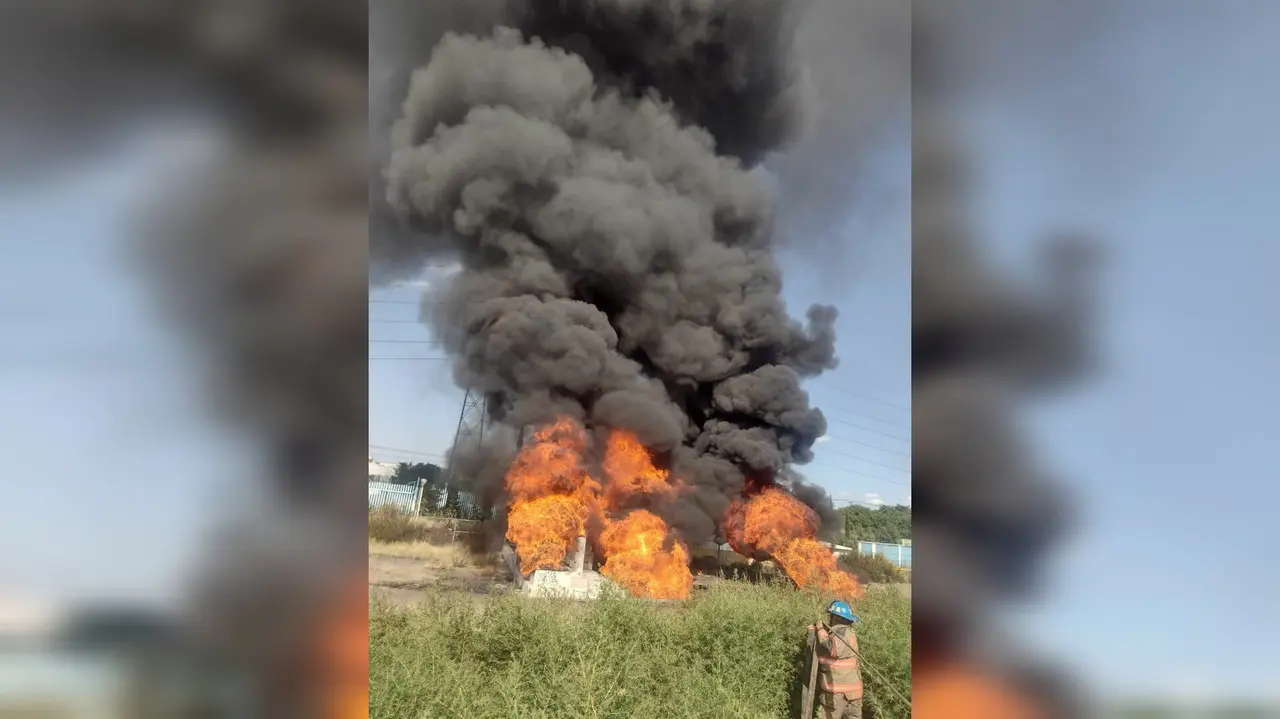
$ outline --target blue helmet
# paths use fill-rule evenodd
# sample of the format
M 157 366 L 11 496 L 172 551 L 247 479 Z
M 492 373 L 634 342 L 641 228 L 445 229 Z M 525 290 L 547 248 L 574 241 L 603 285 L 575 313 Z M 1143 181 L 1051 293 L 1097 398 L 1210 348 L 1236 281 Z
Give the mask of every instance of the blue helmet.
M 853 614 L 851 607 L 845 602 L 840 600 L 836 600 L 829 605 L 828 610 L 829 614 L 841 617 L 852 622 L 858 622 L 857 616 Z

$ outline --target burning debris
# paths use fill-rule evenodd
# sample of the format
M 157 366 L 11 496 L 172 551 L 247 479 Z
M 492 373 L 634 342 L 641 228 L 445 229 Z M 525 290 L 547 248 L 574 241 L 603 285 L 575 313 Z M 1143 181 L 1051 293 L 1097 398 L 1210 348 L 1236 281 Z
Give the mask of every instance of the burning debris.
M 386 201 L 398 212 L 408 239 L 393 255 L 455 260 L 461 269 L 424 302 L 424 316 L 452 358 L 456 383 L 484 395 L 492 419 L 514 429 L 533 424 L 536 435 L 516 453 L 484 447 L 479 464 L 508 465 L 505 472 L 482 466 L 471 474 L 475 494 L 507 509 L 507 538 L 518 548 L 521 573 L 561 567 L 577 538 L 584 535 L 603 562 L 600 573 L 639 596 L 685 598 L 692 587 L 688 547 L 719 540 L 736 507 L 758 536 L 739 537 L 753 555 L 774 557 L 799 584 L 852 595 L 857 585 L 815 539 L 832 506 L 824 492 L 799 483 L 789 466 L 809 461 L 826 424 L 800 382 L 836 366 L 833 306 L 811 306 L 803 323 L 790 317 L 782 299 L 780 270 L 772 254 L 774 196 L 758 163 L 794 138 L 802 117 L 802 72 L 788 49 L 795 5 L 779 0 L 684 2 L 577 1 L 513 4 L 504 26 L 471 35 L 447 33 L 412 78 L 397 122 L 385 175 Z
M 659 515 L 637 506 L 649 501 L 672 502 L 680 486 L 669 473 L 654 466 L 648 452 L 629 431 L 617 430 L 609 432 L 599 466 L 589 466 L 589 435 L 581 424 L 569 418 L 562 418 L 535 431 L 531 442 L 522 448 L 507 473 L 507 491 L 513 500 L 508 515 L 507 538 L 519 549 L 520 574 L 560 567 L 581 537 L 589 538 L 593 549 L 605 559 L 600 573 L 637 596 L 659 599 L 686 599 L 692 587 L 688 548 Z M 574 560 L 580 573 L 584 559 L 585 545 Z
M 842 597 L 857 597 L 862 592 L 853 577 L 839 568 L 832 550 L 817 540 L 820 521 L 816 513 L 793 496 L 773 486 L 767 486 L 732 504 L 725 522 L 727 540 L 736 552 L 753 559 L 773 558 L 798 586 L 815 586 Z

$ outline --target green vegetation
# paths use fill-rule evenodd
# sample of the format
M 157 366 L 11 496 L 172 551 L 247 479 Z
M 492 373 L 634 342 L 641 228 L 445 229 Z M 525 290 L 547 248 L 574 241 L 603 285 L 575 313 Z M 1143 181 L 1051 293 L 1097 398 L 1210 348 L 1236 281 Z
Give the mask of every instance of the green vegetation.
M 777 584 L 721 583 L 683 603 L 655 603 L 613 595 L 592 603 L 508 596 L 482 598 L 434 593 L 412 608 L 397 608 L 375 600 L 370 615 L 370 715 L 373 719 L 522 717 L 530 719 L 777 718 L 794 716 L 808 623 L 821 619 L 827 598 Z M 874 589 L 856 603 L 868 698 L 866 717 L 906 717 L 910 715 L 910 603 L 896 591 Z
M 868 555 L 851 552 L 840 557 L 838 563 L 842 568 L 855 575 L 861 584 L 874 583 L 901 583 L 907 581 L 907 576 L 882 555 Z
M 450 486 L 447 481 L 448 477 L 444 468 L 432 463 L 412 463 L 402 462 L 397 464 L 389 480 L 392 483 L 416 488 L 422 480 L 422 492 L 419 509 L 420 515 L 457 519 L 478 520 L 489 519 L 490 513 L 479 507 L 470 506 L 460 501 L 459 488 L 456 483 Z
M 911 507 L 903 505 L 885 506 L 875 509 L 858 505 L 851 505 L 838 510 L 843 518 L 843 528 L 842 543 L 849 544 L 859 541 L 890 543 L 899 543 L 904 539 L 910 539 L 912 535 Z
M 417 488 L 421 480 L 425 480 L 422 486 L 422 491 L 420 511 L 429 512 L 436 510 L 441 504 L 446 495 L 445 486 L 445 472 L 443 468 L 431 463 L 416 463 L 400 462 L 396 466 L 389 480 L 393 483 Z

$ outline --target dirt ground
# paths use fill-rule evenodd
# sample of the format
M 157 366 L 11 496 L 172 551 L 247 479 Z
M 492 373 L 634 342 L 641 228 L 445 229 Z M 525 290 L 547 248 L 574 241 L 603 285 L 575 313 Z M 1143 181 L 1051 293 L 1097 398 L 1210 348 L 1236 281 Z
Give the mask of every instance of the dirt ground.
M 478 566 L 442 567 L 435 563 L 419 558 L 370 554 L 368 567 L 371 595 L 376 595 L 398 604 L 413 602 L 423 598 L 423 590 L 431 588 L 482 595 L 501 593 L 512 590 L 512 585 L 497 567 L 488 565 Z
M 498 563 L 461 566 L 443 566 L 439 561 L 409 556 L 398 556 L 382 553 L 370 553 L 368 566 L 370 595 L 398 605 L 412 604 L 426 598 L 422 590 L 434 588 L 469 594 L 479 597 L 512 592 L 515 588 L 506 572 Z M 719 581 L 716 577 L 700 575 L 695 578 L 695 588 Z M 896 585 L 909 600 L 911 596 L 911 584 Z

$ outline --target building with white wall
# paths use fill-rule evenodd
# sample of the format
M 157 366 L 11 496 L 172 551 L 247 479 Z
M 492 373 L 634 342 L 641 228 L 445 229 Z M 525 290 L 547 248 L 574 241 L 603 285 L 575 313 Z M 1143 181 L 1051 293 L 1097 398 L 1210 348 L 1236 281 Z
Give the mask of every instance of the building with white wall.
M 395 474 L 395 463 L 387 463 L 375 461 L 371 456 L 368 459 L 369 468 L 368 475 L 368 481 L 385 481 Z

